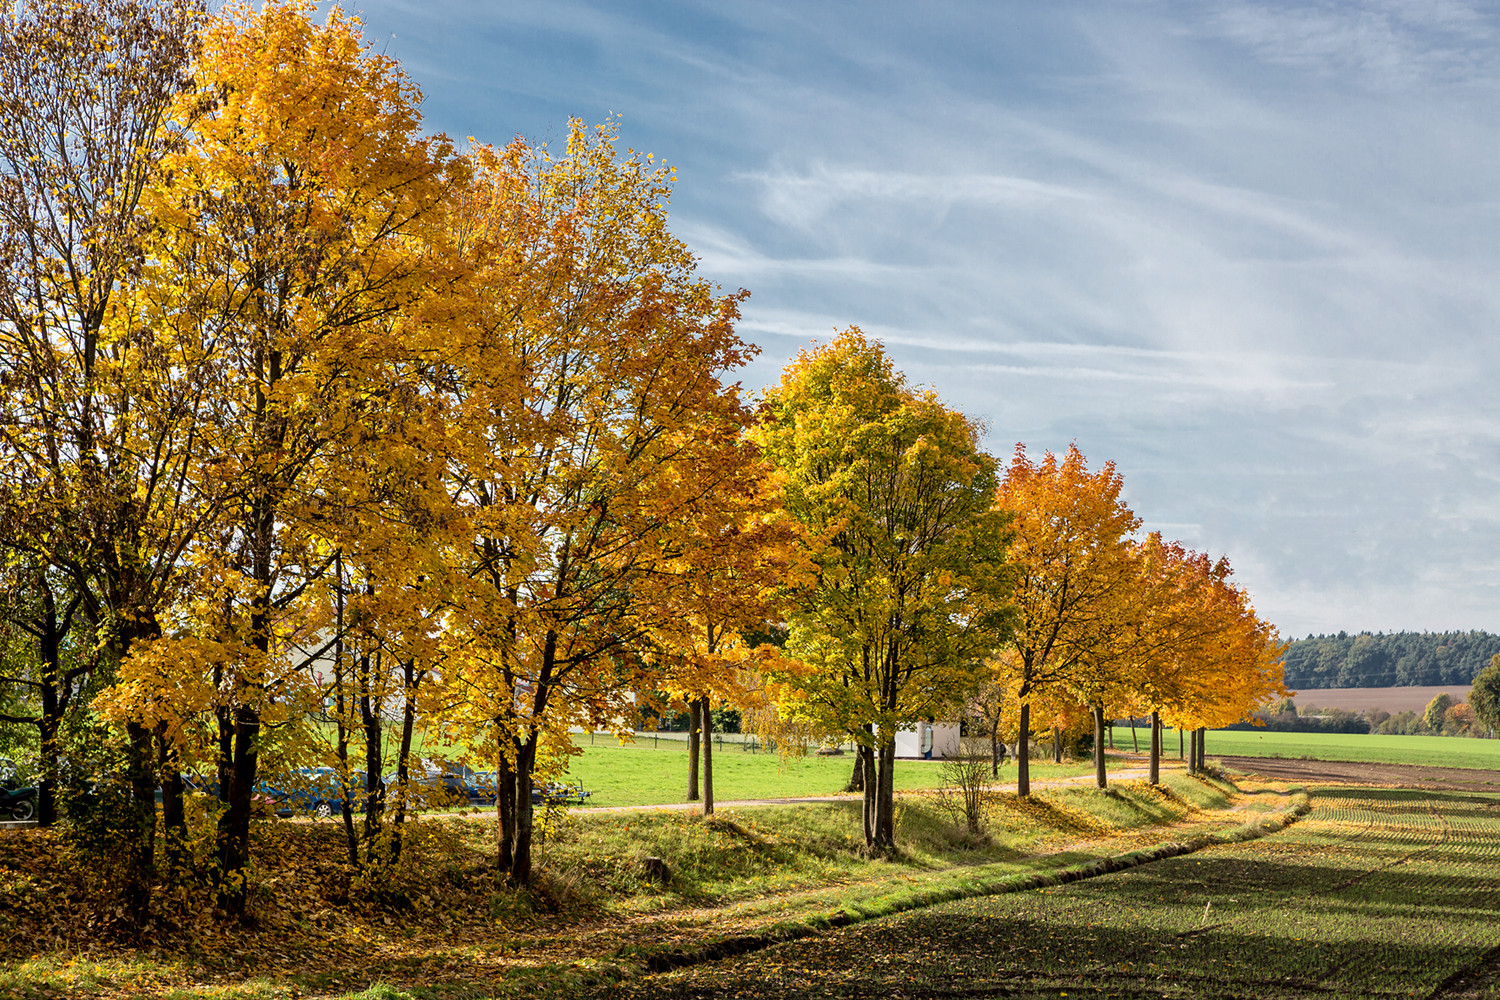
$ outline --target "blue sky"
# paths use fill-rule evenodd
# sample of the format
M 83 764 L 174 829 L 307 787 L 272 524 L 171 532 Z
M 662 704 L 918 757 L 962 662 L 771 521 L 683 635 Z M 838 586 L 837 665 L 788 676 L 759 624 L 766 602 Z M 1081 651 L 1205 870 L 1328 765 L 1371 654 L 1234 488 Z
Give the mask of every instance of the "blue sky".
M 1077 442 L 1093 464 L 1114 459 L 1146 527 L 1230 560 L 1263 614 L 1291 638 L 1311 631 L 1500 628 L 1500 396 L 1500 6 L 1442 0 L 1341 3 L 1196 2 L 774 3 L 482 2 L 478 0 L 351 1 L 374 47 L 398 58 L 425 92 L 428 128 L 492 142 L 560 137 L 570 114 L 594 123 L 616 113 L 624 141 L 679 168 L 671 222 L 715 282 L 752 291 L 740 332 L 764 351 L 742 378 L 748 387 L 768 385 L 798 348 L 853 323 L 883 340 L 903 371 L 989 426 L 989 448 L 1004 459 L 1019 440 L 1036 453 Z

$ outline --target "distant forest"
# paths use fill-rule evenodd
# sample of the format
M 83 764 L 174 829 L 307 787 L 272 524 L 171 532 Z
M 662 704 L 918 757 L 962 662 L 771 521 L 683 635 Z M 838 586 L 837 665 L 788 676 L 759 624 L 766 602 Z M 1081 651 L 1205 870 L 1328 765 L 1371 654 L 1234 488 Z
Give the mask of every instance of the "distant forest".
M 1456 684 L 1468 684 L 1500 649 L 1500 636 L 1477 630 L 1466 632 L 1424 633 L 1411 632 L 1322 635 L 1291 641 L 1284 660 L 1286 685 L 1292 689 L 1314 689 L 1334 687 L 1377 687 Z

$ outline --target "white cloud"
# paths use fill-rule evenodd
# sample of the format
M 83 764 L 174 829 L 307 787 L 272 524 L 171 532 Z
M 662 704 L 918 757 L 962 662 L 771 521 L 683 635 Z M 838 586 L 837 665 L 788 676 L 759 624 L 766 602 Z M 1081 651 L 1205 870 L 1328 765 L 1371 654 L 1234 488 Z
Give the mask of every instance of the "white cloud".
M 1500 162 L 1500 13 L 1493 5 L 1442 0 L 1224 0 L 913 6 L 876 0 L 858 11 L 792 2 L 701 7 L 366 0 L 372 37 L 387 38 L 427 91 L 433 119 L 456 135 L 556 134 L 566 113 L 623 112 L 625 140 L 679 166 L 673 222 L 713 281 L 753 290 L 740 330 L 767 349 L 742 380 L 766 385 L 796 349 L 852 323 L 885 340 L 904 371 L 991 425 L 990 444 L 1061 448 L 1076 439 L 1093 461 L 1116 458 L 1146 524 L 1232 558 L 1265 613 L 1296 635 L 1311 629 L 1495 627 L 1500 578 L 1500 396 L 1500 271 L 1495 164 Z

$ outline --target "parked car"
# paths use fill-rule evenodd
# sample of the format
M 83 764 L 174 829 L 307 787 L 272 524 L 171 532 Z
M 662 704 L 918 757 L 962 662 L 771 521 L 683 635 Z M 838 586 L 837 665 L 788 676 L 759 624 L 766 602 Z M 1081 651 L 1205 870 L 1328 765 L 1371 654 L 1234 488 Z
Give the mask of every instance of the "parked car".
M 475 772 L 463 763 L 431 758 L 423 758 L 412 762 L 409 768 L 408 783 L 409 804 L 415 808 L 444 808 L 484 802 L 484 796 L 474 782 Z M 384 778 L 387 788 L 393 796 L 399 784 L 397 772 L 390 772 Z
M 582 805 L 592 793 L 583 788 L 581 781 L 570 782 L 560 781 L 541 783 L 533 782 L 531 791 L 532 805 Z
M 315 818 L 327 818 L 344 810 L 345 787 L 342 775 L 338 770 L 328 767 L 298 768 L 291 772 L 284 788 L 268 788 L 267 792 L 275 799 L 275 811 L 278 816 L 309 815 Z M 356 811 L 363 806 L 363 793 L 366 783 L 366 773 L 362 771 L 350 772 L 349 783 L 351 804 Z
M 581 781 L 569 782 L 537 782 L 533 781 L 531 791 L 532 806 L 583 804 L 592 793 L 583 788 Z M 494 805 L 497 796 L 497 777 L 495 771 L 487 771 L 474 774 L 474 785 L 483 797 L 480 804 Z
M 213 779 L 207 779 L 193 772 L 181 772 L 180 776 L 185 797 L 195 794 L 217 796 L 217 781 Z M 155 800 L 158 805 L 162 804 L 164 793 L 163 789 L 159 784 L 155 790 Z

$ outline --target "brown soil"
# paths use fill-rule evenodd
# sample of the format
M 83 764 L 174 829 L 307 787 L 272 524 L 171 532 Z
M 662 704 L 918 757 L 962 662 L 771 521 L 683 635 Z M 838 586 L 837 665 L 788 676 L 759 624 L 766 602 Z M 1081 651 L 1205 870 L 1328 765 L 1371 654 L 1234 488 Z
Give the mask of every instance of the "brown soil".
M 1226 768 L 1272 778 L 1313 783 L 1349 783 L 1411 788 L 1459 791 L 1500 792 L 1500 771 L 1410 765 L 1244 757 L 1216 757 Z

